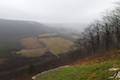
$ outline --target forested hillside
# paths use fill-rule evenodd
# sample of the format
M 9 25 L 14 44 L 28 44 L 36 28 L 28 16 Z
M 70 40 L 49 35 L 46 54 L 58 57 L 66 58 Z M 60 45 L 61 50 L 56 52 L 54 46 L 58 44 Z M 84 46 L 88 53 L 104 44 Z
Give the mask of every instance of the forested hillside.
M 94 54 L 102 52 L 107 51 L 114 49 L 120 49 L 120 6 L 118 3 L 117 7 L 108 13 L 99 20 L 95 20 L 94 22 L 89 25 L 88 26 L 81 34 L 81 36 L 79 40 L 78 39 L 78 43 L 80 47 L 81 51 L 84 51 L 81 53 L 86 53 L 86 55 L 94 55 Z

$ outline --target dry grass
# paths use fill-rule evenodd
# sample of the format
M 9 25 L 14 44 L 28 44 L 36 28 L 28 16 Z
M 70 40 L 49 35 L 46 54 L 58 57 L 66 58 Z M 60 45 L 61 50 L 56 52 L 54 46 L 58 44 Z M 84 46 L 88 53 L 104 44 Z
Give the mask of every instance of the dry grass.
M 104 54 L 99 54 L 101 53 L 91 56 L 88 57 L 77 61 L 71 64 L 73 66 L 87 65 L 94 64 L 95 63 L 99 63 L 109 60 L 113 60 L 111 59 L 115 60 L 113 59 L 119 59 L 120 57 L 120 55 L 119 50 L 110 50 L 112 51 L 104 52 Z
M 74 43 L 72 41 L 64 39 L 65 38 L 59 37 L 48 37 L 50 36 L 46 37 L 44 39 L 44 37 L 37 39 L 39 38 L 31 37 L 25 38 L 21 40 L 21 43 L 23 47 L 23 49 L 17 52 L 16 53 L 23 56 L 30 57 L 36 57 L 40 56 L 46 52 L 49 51 L 56 55 L 67 52 L 72 49 L 70 48 L 73 47 Z
M 38 57 L 44 54 L 47 50 L 46 48 L 39 48 L 35 49 L 27 49 L 29 50 L 24 49 L 20 51 L 17 52 L 17 54 L 22 55 L 20 56 L 33 57 Z
M 57 37 L 53 37 L 49 38 L 41 38 L 38 40 L 46 44 L 48 49 L 53 53 L 55 54 L 59 54 L 64 53 L 70 50 L 71 48 L 74 44 L 72 41 L 64 39 L 65 38 Z
M 42 47 L 42 46 L 38 40 L 37 38 L 31 37 L 27 37 L 29 38 L 25 38 L 21 40 L 21 42 L 22 46 L 26 49 L 34 49 Z

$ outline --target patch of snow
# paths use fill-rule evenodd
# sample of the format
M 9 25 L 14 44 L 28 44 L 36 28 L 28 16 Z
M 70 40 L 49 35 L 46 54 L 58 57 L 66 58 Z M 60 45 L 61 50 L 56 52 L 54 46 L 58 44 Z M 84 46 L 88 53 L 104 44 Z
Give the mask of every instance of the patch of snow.
M 116 78 L 119 78 L 120 80 L 120 71 L 119 71 L 116 76 Z
M 35 80 L 36 78 L 36 76 L 34 76 L 33 75 L 32 80 Z
M 120 70 L 120 68 L 110 68 L 109 71 L 116 71 Z

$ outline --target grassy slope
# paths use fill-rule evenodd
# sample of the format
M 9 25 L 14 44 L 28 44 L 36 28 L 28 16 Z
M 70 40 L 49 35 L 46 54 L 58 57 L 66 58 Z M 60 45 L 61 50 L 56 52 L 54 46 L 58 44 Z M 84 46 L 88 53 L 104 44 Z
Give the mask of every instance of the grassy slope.
M 67 52 L 68 51 L 69 51 L 74 44 L 72 41 L 64 39 L 65 38 L 59 37 L 52 37 L 48 38 L 44 38 L 38 39 L 47 45 L 48 49 L 50 49 L 50 51 L 56 55 Z
M 49 72 L 48 70 L 48 73 L 43 74 L 36 78 L 36 80 L 108 80 L 108 76 L 109 78 L 111 74 L 112 75 L 114 73 L 110 73 L 108 70 L 109 68 L 116 67 L 120 67 L 120 54 L 116 52 L 115 51 L 113 55 L 113 53 L 111 54 L 100 57 L 94 58 L 95 59 L 91 58 L 88 58 L 79 62 L 78 62 L 73 65 L 69 67 L 67 67 L 60 69 L 51 71 Z

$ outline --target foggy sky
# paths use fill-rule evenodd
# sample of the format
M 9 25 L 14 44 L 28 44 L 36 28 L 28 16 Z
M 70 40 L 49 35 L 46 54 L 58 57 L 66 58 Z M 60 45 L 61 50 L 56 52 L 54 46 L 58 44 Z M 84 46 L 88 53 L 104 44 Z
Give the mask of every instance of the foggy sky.
M 100 16 L 103 13 L 101 12 L 105 12 L 105 10 L 113 8 L 114 4 L 113 3 L 117 0 L 0 0 L 0 18 L 13 19 L 18 19 L 31 20 L 38 21 L 46 23 L 76 23 L 80 22 L 81 23 L 85 23 L 93 20 Z

